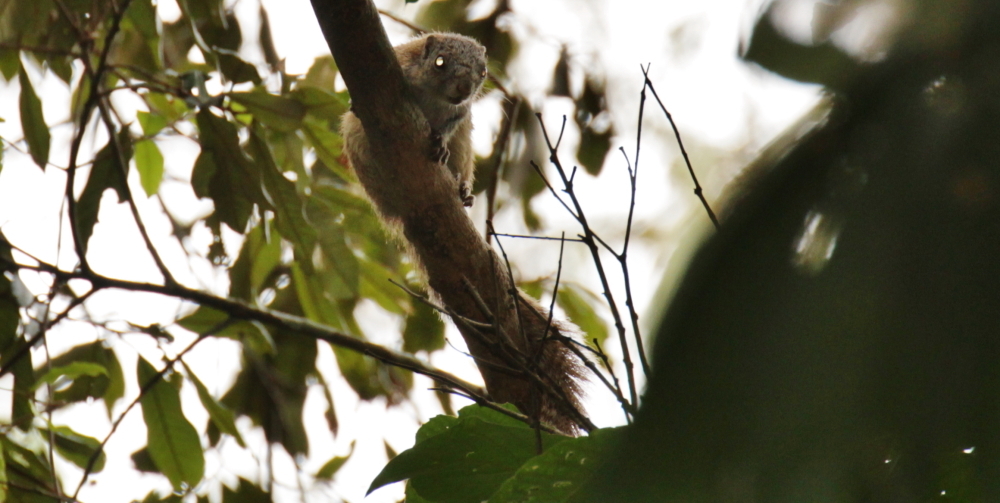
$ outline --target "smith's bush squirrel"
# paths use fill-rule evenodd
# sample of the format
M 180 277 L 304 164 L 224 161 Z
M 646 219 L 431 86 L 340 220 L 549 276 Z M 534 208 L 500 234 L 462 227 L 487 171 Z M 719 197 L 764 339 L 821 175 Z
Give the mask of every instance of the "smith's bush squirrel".
M 472 195 L 475 161 L 471 143 L 471 103 L 479 93 L 486 75 L 486 49 L 472 38 L 450 33 L 431 33 L 394 48 L 398 60 L 413 97 L 430 125 L 432 138 L 431 160 L 446 164 L 458 182 L 459 196 L 465 206 L 472 206 L 474 199 Z M 355 170 L 364 170 L 373 162 L 361 122 L 352 111 L 343 116 L 341 130 L 347 155 Z

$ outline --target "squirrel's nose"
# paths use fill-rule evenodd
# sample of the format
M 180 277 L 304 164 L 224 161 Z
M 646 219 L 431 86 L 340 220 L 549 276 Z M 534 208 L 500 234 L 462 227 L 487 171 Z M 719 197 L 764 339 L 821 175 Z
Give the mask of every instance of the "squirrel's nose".
M 468 97 L 472 91 L 472 83 L 465 81 L 461 81 L 463 82 L 459 82 L 456 90 L 458 95 L 464 98 Z

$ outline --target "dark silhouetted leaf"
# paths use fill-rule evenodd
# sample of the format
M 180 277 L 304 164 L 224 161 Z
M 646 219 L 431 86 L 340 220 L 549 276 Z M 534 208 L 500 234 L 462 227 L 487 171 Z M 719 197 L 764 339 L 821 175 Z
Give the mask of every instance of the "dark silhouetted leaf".
M 595 176 L 600 173 L 602 168 L 607 154 L 610 148 L 611 132 L 597 133 L 588 127 L 582 130 L 579 147 L 576 153 L 576 157 L 588 173 Z
M 336 473 L 350 458 L 353 453 L 355 444 L 352 440 L 348 454 L 332 458 L 321 467 L 316 473 L 315 478 L 319 480 L 331 480 Z
M 19 309 L 19 305 L 17 300 L 13 293 L 11 281 L 0 271 L 0 354 L 7 355 L 8 349 L 15 340 L 17 332 L 17 328 L 20 322 Z M 0 261 L 5 260 L 0 257 Z
M 85 187 L 79 199 L 77 206 L 77 227 L 81 243 L 86 250 L 94 226 L 98 219 L 99 207 L 105 189 L 114 188 L 118 196 L 118 202 L 126 201 L 127 193 L 123 176 L 125 172 L 111 142 L 108 142 L 96 155 Z M 119 134 L 119 142 L 125 150 L 125 160 L 131 158 L 131 141 L 126 130 Z
M 196 161 L 192 175 L 192 184 L 198 197 L 210 197 L 215 205 L 215 216 L 233 230 L 242 234 L 246 229 L 247 223 L 255 203 L 265 209 L 271 209 L 263 195 L 260 174 L 256 166 L 241 147 L 235 126 L 224 119 L 215 116 L 207 109 L 202 109 L 197 115 L 202 151 Z
M 241 59 L 235 51 L 216 48 L 216 53 L 222 74 L 231 82 L 235 84 L 250 82 L 256 85 L 260 85 L 262 80 L 255 66 Z
M 252 483 L 244 479 L 240 478 L 238 487 L 235 491 L 231 490 L 227 487 L 223 487 L 222 503 L 270 503 L 273 501 L 271 497 L 259 487 Z
M 836 90 L 843 90 L 858 76 L 861 65 L 829 41 L 815 46 L 801 45 L 789 39 L 777 30 L 773 22 L 770 8 L 758 20 L 754 27 L 750 41 L 742 57 L 784 77 L 802 82 L 821 84 Z
M 48 161 L 50 145 L 50 137 L 49 128 L 44 119 L 41 103 L 23 66 L 20 66 L 19 79 L 21 89 L 19 102 L 22 128 L 25 140 L 32 158 L 37 165 L 44 170 Z

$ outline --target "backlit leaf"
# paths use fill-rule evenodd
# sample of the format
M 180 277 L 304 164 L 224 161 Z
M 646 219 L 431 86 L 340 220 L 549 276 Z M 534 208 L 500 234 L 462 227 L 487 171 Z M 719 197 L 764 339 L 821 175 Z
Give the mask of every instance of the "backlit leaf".
M 55 442 L 55 448 L 60 455 L 82 469 L 86 469 L 92 456 L 100 446 L 100 441 L 94 438 L 82 435 L 65 426 L 54 426 L 52 432 Z M 99 472 L 103 469 L 106 459 L 106 454 L 102 451 L 96 459 L 91 469 L 92 472 Z M 42 434 L 48 438 L 48 430 L 42 429 Z
M 147 430 L 147 445 L 150 456 L 163 474 L 169 479 L 175 490 L 179 490 L 185 486 L 194 487 L 204 475 L 204 458 L 198 434 L 195 429 L 183 414 L 178 389 L 162 378 L 157 378 L 157 370 L 140 356 L 137 363 L 137 376 L 141 387 L 149 386 L 140 401 Z
M 595 311 L 593 306 L 600 302 L 596 296 L 579 285 L 569 284 L 560 289 L 557 298 L 558 305 L 564 310 L 571 321 L 578 326 L 585 335 L 586 342 L 591 346 L 595 338 L 602 345 L 608 336 L 608 328 L 604 321 Z
M 244 441 L 235 424 L 234 416 L 232 411 L 226 408 L 214 398 L 205 386 L 189 367 L 185 364 L 188 379 L 195 385 L 199 398 L 209 415 L 211 421 L 220 431 L 234 437 L 241 447 L 245 447 Z
M 140 178 L 141 184 L 148 197 L 157 193 L 163 177 L 164 169 L 164 158 L 158 147 L 154 141 L 148 139 L 139 141 L 135 145 L 135 157 L 136 165 Z
M 35 384 L 35 389 L 45 384 L 52 384 L 61 378 L 72 380 L 82 376 L 96 376 L 100 375 L 107 376 L 108 372 L 103 366 L 96 363 L 77 361 L 65 366 L 53 367 L 39 378 Z
M 230 99 L 246 107 L 253 116 L 269 127 L 285 132 L 293 131 L 301 126 L 307 110 L 303 104 L 295 100 L 262 92 L 240 92 L 229 94 Z

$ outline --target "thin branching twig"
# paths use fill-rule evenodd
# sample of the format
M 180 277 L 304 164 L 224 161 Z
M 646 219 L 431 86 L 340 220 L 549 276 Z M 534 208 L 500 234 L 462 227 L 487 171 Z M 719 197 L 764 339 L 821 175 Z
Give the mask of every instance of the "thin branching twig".
M 715 228 L 719 229 L 719 223 L 717 218 L 703 194 L 703 190 L 698 181 L 687 152 L 684 146 L 678 129 L 671 115 L 663 103 L 658 96 L 653 85 L 648 76 L 648 67 L 643 69 L 644 79 L 644 86 L 649 88 L 657 102 L 660 106 L 671 126 L 674 133 L 687 168 L 695 186 L 694 193 L 699 199 L 704 207 Z
M 568 176 L 559 158 L 557 149 L 562 137 L 562 131 L 565 127 L 567 117 L 563 117 L 561 133 L 554 145 L 551 140 L 540 113 L 536 113 L 550 156 L 549 160 L 555 167 L 563 183 L 563 192 L 567 194 L 573 204 L 575 211 L 569 209 L 568 205 L 559 197 L 560 202 L 567 208 L 581 226 L 584 233 L 581 238 L 590 250 L 603 289 L 603 293 L 612 314 L 619 337 L 630 395 L 630 404 L 638 404 L 638 392 L 635 381 L 634 369 L 624 325 L 610 286 L 600 255 L 600 251 L 597 245 L 594 232 L 590 226 L 574 189 L 574 182 L 575 168 Z M 547 186 L 555 193 L 554 188 L 546 181 Z M 535 165 L 536 171 L 542 171 Z

